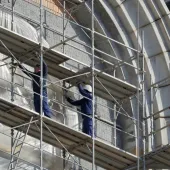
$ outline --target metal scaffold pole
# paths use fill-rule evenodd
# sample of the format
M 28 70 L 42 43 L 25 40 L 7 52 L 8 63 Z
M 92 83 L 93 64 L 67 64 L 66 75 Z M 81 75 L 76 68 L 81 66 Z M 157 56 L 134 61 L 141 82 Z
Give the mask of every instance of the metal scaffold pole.
M 151 149 L 153 152 L 154 148 L 154 132 L 153 134 L 154 130 L 154 122 L 153 124 L 154 118 L 153 110 L 154 98 L 154 88 L 155 87 L 151 86 L 150 91 L 151 99 L 150 114 L 150 121 L 151 135 L 150 137 L 151 141 L 150 139 L 151 143 Z M 152 85 L 152 77 L 150 74 L 150 80 Z
M 146 130 L 145 125 L 146 127 L 145 123 L 145 119 L 144 118 L 146 117 L 145 110 L 145 60 L 143 52 L 144 52 L 144 32 L 143 30 L 141 35 L 142 39 L 142 49 L 141 53 L 142 67 L 141 72 L 142 70 L 142 78 L 141 82 L 142 80 L 141 86 L 142 84 L 142 106 L 143 124 L 142 122 L 143 126 L 143 170 L 146 170 L 146 163 L 145 159 L 146 149 L 146 132 L 145 132 Z
M 139 61 L 140 57 L 140 53 L 137 53 L 137 170 L 140 170 L 140 112 L 139 114 L 140 110 L 139 108 L 140 104 L 140 91 L 139 93 L 140 85 L 140 70 L 139 72 L 140 65 Z M 139 38 L 140 24 L 139 19 L 140 18 L 139 14 L 140 16 L 139 12 L 140 8 L 139 10 L 140 7 L 139 0 L 138 0 L 137 7 L 137 46 L 138 50 L 137 48 L 138 52 L 140 49 Z
M 11 70 L 11 100 L 13 103 L 14 99 L 14 68 L 12 65 Z M 11 31 L 13 31 L 14 19 L 14 0 L 12 0 L 11 4 L 11 8 L 12 12 L 11 13 Z M 12 128 L 11 133 L 11 161 L 13 162 L 14 160 L 13 153 L 14 139 L 13 140 L 14 135 L 14 131 Z M 14 63 L 14 59 L 11 55 L 11 62 L 13 66 Z M 10 169 L 13 169 L 14 168 L 14 164 L 12 163 Z
M 65 12 L 66 4 L 65 0 L 63 2 L 63 53 L 65 53 L 65 42 L 64 44 L 65 38 Z
M 41 88 L 41 93 L 40 91 L 41 100 L 40 104 L 41 108 L 39 109 L 41 109 L 40 116 L 40 166 L 41 170 L 43 170 L 43 147 L 42 149 L 43 145 L 42 146 L 43 138 L 43 119 L 42 121 L 43 115 L 43 2 L 44 1 L 40 0 L 40 59 L 41 65 L 40 63 L 41 67 L 41 86 L 40 84 Z
M 116 130 L 118 129 L 116 129 L 117 125 L 116 126 L 117 115 L 116 108 L 117 110 L 116 105 L 115 103 L 114 106 L 114 144 L 116 148 L 117 144 L 117 134 Z
M 11 133 L 11 162 L 15 161 L 14 160 L 13 153 L 14 139 L 13 140 L 14 136 L 14 130 L 12 128 Z M 13 163 L 10 165 L 10 169 L 12 170 L 14 168 L 14 164 Z
M 65 53 L 65 20 L 66 12 L 65 14 L 66 8 L 66 2 L 67 1 L 63 0 L 63 45 L 62 43 L 63 47 L 63 53 Z M 66 150 L 63 148 L 62 152 L 63 150 L 63 170 L 65 170 L 66 166 Z M 65 107 L 63 107 L 63 108 L 63 112 L 65 115 L 66 111 Z M 66 83 L 65 85 L 65 81 L 63 81 L 63 85 L 65 88 Z M 62 100 L 64 101 L 62 101 L 64 104 L 65 101 L 63 96 Z M 65 120 L 64 123 L 65 125 Z M 64 64 L 65 66 L 65 63 Z
M 91 35 L 92 51 L 92 63 L 91 67 L 92 75 L 92 108 L 93 124 L 93 128 L 92 141 L 93 139 L 92 144 L 92 160 L 93 158 L 92 163 L 92 170 L 95 170 L 95 118 L 94 103 L 95 99 L 94 92 L 94 0 L 91 1 L 92 5 L 92 9 L 91 14 L 92 20 L 91 27 L 92 25 Z
M 12 0 L 11 5 L 12 14 L 11 17 L 11 29 L 13 32 L 14 22 L 14 9 L 15 1 L 17 0 Z
M 14 67 L 12 67 L 11 70 L 11 83 L 12 81 L 11 86 L 11 100 L 13 103 L 14 99 Z M 14 139 L 13 141 L 14 134 L 14 130 L 12 128 L 11 133 L 11 161 L 13 162 L 13 158 L 14 160 L 13 155 L 13 145 L 14 141 L 13 143 Z M 14 61 L 13 57 L 12 56 L 11 61 L 13 65 Z M 12 162 L 10 169 L 11 168 L 12 170 L 14 166 Z
M 11 83 L 12 81 L 11 86 L 11 100 L 13 103 L 14 99 L 14 66 L 13 68 L 14 62 L 14 58 L 15 57 L 11 56 L 11 65 L 12 63 L 11 72 Z M 11 31 L 13 31 L 14 27 L 13 29 L 14 25 L 14 8 L 15 2 L 16 1 L 12 0 L 11 5 Z

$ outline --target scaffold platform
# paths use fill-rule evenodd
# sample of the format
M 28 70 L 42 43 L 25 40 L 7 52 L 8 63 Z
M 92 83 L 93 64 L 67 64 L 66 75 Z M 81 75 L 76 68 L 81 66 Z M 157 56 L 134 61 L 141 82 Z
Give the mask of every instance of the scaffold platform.
M 146 167 L 149 169 L 169 169 L 170 165 L 169 156 L 170 158 L 170 144 L 168 144 L 166 145 L 161 147 L 157 149 L 156 150 L 149 153 L 145 155 L 146 163 Z
M 49 118 L 43 117 L 43 141 L 56 147 L 63 149 L 63 145 L 66 149 L 67 147 L 68 152 L 72 154 L 88 161 L 92 163 L 92 152 L 88 149 L 92 149 L 92 141 L 91 137 L 81 132 L 75 130 L 63 124 Z M 40 139 L 40 131 L 38 127 L 40 126 L 39 122 L 40 116 L 35 112 L 17 105 L 2 98 L 0 98 L 0 122 L 7 126 L 12 128 L 15 127 L 15 129 L 20 130 L 21 125 L 29 123 L 30 117 L 34 117 L 33 122 L 37 120 L 36 124 L 32 122 L 28 134 L 29 135 L 35 138 Z M 96 138 L 95 141 L 95 161 L 97 165 L 106 169 L 111 170 L 121 170 L 125 169 L 129 167 L 137 161 L 137 157 L 134 155 L 122 150 Z
M 38 43 L 20 35 L 3 27 L 0 27 L 0 52 L 8 56 L 12 57 L 12 54 L 20 61 L 31 66 L 35 66 L 35 62 L 38 62 L 38 60 L 35 56 L 39 51 L 39 45 Z M 50 48 L 44 47 L 44 57 L 46 62 L 48 66 L 49 74 L 60 79 L 60 80 L 65 79 L 70 83 L 74 83 L 78 80 L 90 82 L 91 80 L 90 76 L 85 75 L 83 76 L 79 76 L 77 75 L 82 73 L 82 71 L 81 70 L 77 72 L 73 71 L 62 65 L 62 63 L 67 62 L 65 61 L 71 60 L 83 65 L 88 74 L 91 74 L 91 68 L 90 66 L 67 55 L 56 50 Z M 133 85 L 115 77 L 108 74 L 103 71 L 98 70 L 94 68 L 95 80 L 95 92 L 96 96 L 99 96 L 105 99 L 114 101 L 112 96 L 119 99 L 123 99 L 129 97 L 133 95 L 137 92 L 137 88 Z M 3 46 L 6 45 L 7 49 Z M 74 82 L 73 79 L 73 78 L 70 77 L 74 77 Z

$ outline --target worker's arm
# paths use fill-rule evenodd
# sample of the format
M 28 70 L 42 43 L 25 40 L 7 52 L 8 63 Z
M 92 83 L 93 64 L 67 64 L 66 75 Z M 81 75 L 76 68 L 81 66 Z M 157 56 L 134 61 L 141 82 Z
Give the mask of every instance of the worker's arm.
M 86 97 L 91 99 L 92 97 L 91 93 L 90 93 L 83 89 L 82 85 L 81 85 L 79 82 L 78 87 L 80 94 Z
M 82 103 L 82 98 L 81 100 L 77 100 L 75 101 L 69 98 L 67 98 L 67 101 L 71 104 L 75 106 L 80 106 Z
M 20 64 L 18 65 L 20 68 L 27 76 L 32 77 L 32 76 L 34 73 L 28 70 Z

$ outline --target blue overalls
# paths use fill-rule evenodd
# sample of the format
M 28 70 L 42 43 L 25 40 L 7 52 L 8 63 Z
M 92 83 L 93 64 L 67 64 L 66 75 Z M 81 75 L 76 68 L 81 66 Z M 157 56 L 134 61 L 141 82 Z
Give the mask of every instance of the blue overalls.
M 86 98 L 82 98 L 81 100 L 73 101 L 73 100 L 69 98 L 67 99 L 69 103 L 75 106 L 80 106 L 81 108 L 81 112 L 89 116 L 93 115 L 92 114 L 92 94 L 86 90 L 84 90 L 81 84 L 78 85 L 79 91 L 83 96 L 88 97 Z M 83 123 L 83 127 L 82 131 L 87 134 L 91 136 L 92 136 L 92 128 L 93 130 L 92 126 L 93 126 L 92 118 L 88 117 L 84 115 L 82 115 Z M 90 99 L 87 99 L 88 98 Z
M 34 101 L 34 105 L 35 111 L 39 113 L 40 115 L 41 109 L 41 104 L 40 91 L 41 89 L 40 82 L 41 84 L 40 79 L 41 72 L 40 71 L 36 73 L 34 72 L 32 72 L 26 69 L 21 65 L 19 65 L 19 66 L 25 74 L 29 76 L 32 80 L 32 83 L 34 95 L 33 99 Z M 47 73 L 47 66 L 45 62 L 43 62 L 43 79 L 44 77 L 43 84 L 43 111 L 45 116 L 50 117 L 51 117 L 51 112 L 48 104 L 47 93 L 47 88 L 45 87 L 46 83 Z

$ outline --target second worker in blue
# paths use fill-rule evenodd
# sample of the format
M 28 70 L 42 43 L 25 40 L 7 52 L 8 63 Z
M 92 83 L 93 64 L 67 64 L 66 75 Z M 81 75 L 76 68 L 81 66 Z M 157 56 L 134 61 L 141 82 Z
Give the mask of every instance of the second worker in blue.
M 79 91 L 82 96 L 85 96 L 82 99 L 78 100 L 75 101 L 68 97 L 67 96 L 67 101 L 71 104 L 75 106 L 80 106 L 81 108 L 81 112 L 85 115 L 82 115 L 83 122 L 83 126 L 82 131 L 87 134 L 91 136 L 92 136 L 93 130 L 92 132 L 93 126 L 92 118 L 90 117 L 86 117 L 89 116 L 92 116 L 92 87 L 90 85 L 86 85 L 83 87 L 79 82 L 78 87 Z M 87 115 L 88 116 L 84 116 L 86 115 Z

